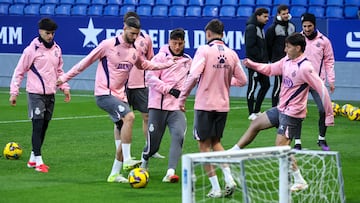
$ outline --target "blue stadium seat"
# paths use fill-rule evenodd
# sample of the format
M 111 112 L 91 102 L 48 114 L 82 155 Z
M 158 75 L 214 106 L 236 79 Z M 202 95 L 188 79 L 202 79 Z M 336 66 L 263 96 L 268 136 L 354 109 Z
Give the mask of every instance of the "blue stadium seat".
M 42 4 L 45 2 L 42 0 L 29 0 L 29 4 Z
M 253 11 L 254 8 L 251 6 L 242 6 L 238 7 L 237 11 L 236 16 L 241 17 L 248 17 L 252 15 Z
M 325 8 L 320 6 L 309 6 L 308 9 L 308 13 L 311 13 L 315 15 L 315 17 L 320 18 L 324 18 L 325 16 Z
M 39 12 L 41 16 L 42 15 L 54 15 L 55 13 L 55 6 L 57 5 L 53 4 L 43 4 L 40 8 Z
M 325 6 L 326 4 L 325 0 L 309 0 L 308 5 L 311 6 Z
M 291 1 L 290 5 L 293 6 L 302 6 L 307 7 L 308 5 L 307 0 L 291 0 Z
M 259 8 L 264 8 L 268 10 L 269 14 L 270 15 L 272 11 L 271 7 L 270 6 L 258 5 L 255 7 L 255 10 Z
M 272 0 L 256 0 L 256 6 L 259 7 L 271 7 L 272 5 Z
M 152 6 L 155 5 L 155 1 L 153 0 L 139 0 L 139 3 L 137 4 L 142 5 L 148 5 Z
M 345 6 L 358 6 L 359 8 L 360 4 L 360 0 L 344 0 Z
M 107 0 L 107 5 L 121 5 L 122 4 L 122 0 Z
M 343 0 L 327 0 L 326 5 L 329 6 L 337 6 L 342 7 L 344 3 Z
M 192 17 L 201 17 L 201 7 L 199 6 L 188 6 L 186 9 L 185 16 Z
M 128 12 L 131 11 L 135 12 L 136 10 L 136 9 L 135 5 L 125 5 L 121 6 L 119 13 L 119 15 L 123 16 L 124 15 Z
M 103 6 L 107 4 L 106 0 L 92 0 L 91 3 L 93 5 L 102 5 Z
M 359 13 L 359 7 L 357 6 L 345 6 L 344 9 L 344 17 L 347 18 L 360 18 Z
M 177 5 L 182 6 L 187 6 L 187 0 L 172 0 L 172 5 L 175 6 Z
M 155 5 L 163 5 L 170 6 L 171 4 L 171 0 L 155 0 Z
M 270 12 L 271 16 L 276 16 L 277 14 L 277 6 L 274 6 L 272 9 L 271 14 Z
M 91 0 L 75 0 L 75 4 L 78 5 L 90 5 L 91 4 Z
M 302 14 L 306 12 L 307 12 L 307 8 L 304 6 L 291 6 L 290 11 L 291 15 L 294 17 L 301 17 Z
M 0 4 L 13 4 L 13 0 L 0 0 Z
M 204 5 L 204 1 L 202 0 L 189 0 L 188 2 L 188 6 L 203 6 Z
M 211 5 L 216 6 L 221 6 L 221 0 L 205 0 L 205 5 L 207 6 Z
M 28 4 L 28 0 L 13 0 L 13 3 L 16 4 Z
M 12 4 L 9 8 L 9 14 L 12 15 L 22 15 L 25 13 L 23 12 L 25 5 L 23 4 Z
M 222 17 L 235 17 L 236 15 L 236 7 L 234 6 L 222 6 L 220 9 L 219 16 Z
M 217 17 L 219 12 L 219 8 L 216 6 L 211 5 L 208 5 L 204 6 L 204 7 L 202 11 L 202 16 L 205 17 Z
M 255 5 L 255 0 L 240 0 L 239 3 L 240 6 L 253 6 L 253 8 L 256 4 Z
M 150 5 L 141 5 L 136 8 L 136 13 L 140 16 L 151 16 L 152 10 L 152 6 Z
M 0 3 L 0 15 L 8 15 L 9 11 L 9 4 Z
M 237 6 L 238 4 L 238 0 L 223 0 L 222 3 L 223 6 Z
M 138 0 L 123 0 L 123 5 L 137 5 L 138 4 Z
M 74 5 L 71 10 L 71 15 L 76 16 L 86 16 L 87 14 L 87 5 Z
M 344 17 L 343 13 L 343 9 L 342 7 L 334 6 L 328 6 L 326 9 L 326 18 L 342 18 Z
M 175 6 L 171 6 L 169 9 L 169 16 L 176 17 L 183 17 L 185 12 L 185 6 L 179 5 L 173 5 Z
M 111 4 L 106 6 L 105 6 L 104 10 L 103 15 L 108 16 L 119 16 L 119 7 L 120 6 Z
M 61 15 L 70 16 L 71 14 L 71 9 L 72 5 L 68 4 L 62 4 L 58 5 L 55 9 L 55 15 Z
M 274 0 L 273 3 L 274 7 L 275 7 L 281 4 L 288 5 L 289 7 L 290 3 L 290 0 Z
M 164 17 L 168 16 L 168 6 L 164 5 L 155 5 L 153 8 L 152 12 L 152 16 Z
M 39 15 L 40 4 L 29 4 L 25 6 L 24 10 L 24 14 L 27 15 Z
M 71 5 L 75 4 L 75 0 L 59 0 L 60 2 L 60 4 L 67 4 Z M 47 1 L 58 1 L 56 0 L 44 0 Z
M 87 15 L 92 16 L 102 16 L 103 14 L 103 6 L 101 5 L 92 5 L 90 6 L 89 6 L 87 11 Z

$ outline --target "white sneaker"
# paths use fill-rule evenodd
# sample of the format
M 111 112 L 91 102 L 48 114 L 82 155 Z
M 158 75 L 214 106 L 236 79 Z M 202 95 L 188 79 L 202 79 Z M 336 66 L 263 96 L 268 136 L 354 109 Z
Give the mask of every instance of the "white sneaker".
M 110 175 L 107 180 L 107 182 L 113 182 L 124 183 L 128 183 L 128 179 L 122 176 L 124 175 L 120 174 L 113 174 L 115 175 Z
M 301 183 L 294 183 L 291 187 L 291 192 L 296 192 L 300 191 L 305 190 L 308 188 L 308 184 L 305 182 Z
M 227 183 L 225 186 L 224 193 L 224 197 L 229 197 L 233 194 L 235 190 L 237 185 L 236 184 L 233 180 L 231 183 Z
M 221 191 L 222 190 L 211 190 L 207 195 L 207 197 L 212 198 L 221 198 L 223 195 Z
M 133 170 L 131 169 L 137 168 L 141 165 L 142 161 L 140 160 L 136 160 L 130 159 L 123 162 L 123 170 L 128 171 Z
M 251 120 L 255 120 L 257 118 L 257 114 L 253 113 L 250 115 L 249 115 L 248 119 Z
M 164 159 L 166 157 L 160 154 L 161 153 L 156 152 L 153 156 L 152 154 L 152 158 Z
M 178 176 L 174 174 L 175 175 L 167 175 L 163 178 L 162 182 L 171 183 L 177 183 L 179 180 L 179 176 Z

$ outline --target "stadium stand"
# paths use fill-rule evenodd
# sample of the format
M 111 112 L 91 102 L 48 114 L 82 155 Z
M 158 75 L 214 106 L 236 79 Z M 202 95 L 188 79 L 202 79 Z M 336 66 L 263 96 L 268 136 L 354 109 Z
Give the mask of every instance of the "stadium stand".
M 107 0 L 107 5 L 121 5 L 122 4 L 122 0 Z
M 131 11 L 136 11 L 136 6 L 134 5 L 124 5 L 122 6 L 121 7 L 119 13 L 119 15 L 123 16 L 124 15 L 128 12 Z
M 78 5 L 74 5 L 71 9 L 71 15 L 80 16 L 86 16 L 87 14 L 87 5 L 84 5 L 80 4 Z
M 0 3 L 0 15 L 8 15 L 9 13 L 9 4 Z
M 107 4 L 106 0 L 92 0 L 91 3 L 93 5 L 102 5 L 103 6 Z
M 29 4 L 42 4 L 45 2 L 42 0 L 29 0 Z
M 360 4 L 360 0 L 344 0 L 345 6 L 358 6 L 359 8 Z
M 91 0 L 75 0 L 75 4 L 78 5 L 90 5 L 91 4 Z
M 102 16 L 103 14 L 103 6 L 101 5 L 97 5 L 95 4 L 88 7 L 87 15 L 92 16 Z
M 208 6 L 221 6 L 221 0 L 205 0 L 205 5 Z
M 160 17 L 164 17 L 168 16 L 168 6 L 166 5 L 155 5 L 153 8 L 152 12 L 152 16 Z
M 301 17 L 302 14 L 306 12 L 307 12 L 307 8 L 304 6 L 291 6 L 290 11 L 291 15 L 294 17 Z
M 123 3 L 121 4 L 126 5 L 131 5 L 136 6 L 138 4 L 138 0 L 123 0 Z
M 25 13 L 23 12 L 25 5 L 23 4 L 12 4 L 9 8 L 9 14 L 12 15 L 22 15 Z
M 291 6 L 302 6 L 307 7 L 308 6 L 307 1 L 308 0 L 291 0 Z
M 13 0 L 13 3 L 16 4 L 28 4 L 28 0 Z
M 138 7 L 137 5 L 136 12 L 139 16 L 151 16 L 152 10 L 152 6 L 150 5 L 139 5 Z
M 186 11 L 185 16 L 190 17 L 201 17 L 201 7 L 199 6 L 195 6 L 196 5 L 192 6 L 188 6 L 186 9 Z
M 139 0 L 138 6 L 139 5 L 147 5 L 151 6 L 155 5 L 155 1 L 153 0 Z
M 272 0 L 256 0 L 256 3 L 257 7 L 272 7 Z
M 27 15 L 39 15 L 40 4 L 29 4 L 25 6 L 24 10 L 24 14 Z
M 72 14 L 70 13 L 72 5 L 68 4 L 62 4 L 58 5 L 55 9 L 55 15 L 63 15 L 68 16 Z
M 328 6 L 326 9 L 326 14 L 325 14 L 327 18 L 343 18 L 344 14 L 343 16 L 343 8 L 338 6 Z
M 222 17 L 232 17 L 236 16 L 236 8 L 235 6 L 231 6 L 227 5 L 228 6 L 222 6 L 220 9 L 219 16 Z
M 309 0 L 308 5 L 311 6 L 325 6 L 326 4 L 325 0 Z
M 222 2 L 222 6 L 237 6 L 238 4 L 238 0 L 223 0 Z
M 63 0 L 59 0 L 61 5 L 62 4 L 66 4 L 71 5 L 75 4 L 75 0 Z M 58 0 L 44 0 L 47 1 L 54 1 L 54 2 Z
M 359 7 L 360 6 L 345 6 L 344 9 L 344 17 L 347 18 L 351 18 L 355 19 L 356 18 L 360 18 Z
M 203 6 L 204 5 L 204 1 L 202 0 L 189 0 L 188 2 L 188 6 Z
M 344 0 L 327 0 L 326 5 L 329 6 L 336 6 L 343 7 L 344 2 L 342 1 Z
M 254 7 L 256 4 L 255 5 L 255 0 L 240 0 L 239 3 L 240 6 L 250 6 Z
M 11 4 L 14 2 L 11 0 L 0 0 L 0 4 Z
M 276 7 L 281 4 L 288 5 L 290 5 L 290 0 L 274 0 L 273 2 L 273 6 Z
M 171 4 L 171 0 L 156 0 L 155 2 L 155 6 L 160 5 L 170 6 Z
M 40 7 L 39 11 L 40 15 L 55 15 L 55 9 L 56 5 L 54 4 L 44 4 Z
M 176 17 L 183 17 L 185 12 L 185 6 L 179 5 L 173 5 L 175 6 L 171 6 L 169 9 L 169 16 Z
M 207 17 L 216 17 L 218 16 L 218 12 L 219 12 L 218 6 L 210 5 L 205 5 L 202 11 L 202 16 Z
M 251 6 L 239 6 L 237 10 L 236 16 L 241 17 L 248 17 L 252 15 L 253 11 L 253 7 Z
M 119 14 L 119 7 L 118 5 L 114 5 L 113 4 L 105 6 L 103 13 L 104 16 L 118 16 Z
M 178 6 L 176 5 L 183 6 L 187 6 L 187 0 L 173 0 L 172 3 L 173 6 Z
M 318 18 L 324 18 L 325 16 L 325 8 L 321 6 L 309 6 L 308 11 L 308 12 L 313 14 Z

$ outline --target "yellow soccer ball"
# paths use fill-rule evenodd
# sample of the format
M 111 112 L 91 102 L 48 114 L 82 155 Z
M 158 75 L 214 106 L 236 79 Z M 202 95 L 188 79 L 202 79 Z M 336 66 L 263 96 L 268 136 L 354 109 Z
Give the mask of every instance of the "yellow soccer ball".
M 353 107 L 354 106 L 350 104 L 346 104 L 342 106 L 341 111 L 341 115 L 345 117 L 347 117 L 348 113 L 350 112 Z
M 18 143 L 14 142 L 9 142 L 9 144 L 8 142 L 4 148 L 3 153 L 3 154 L 6 159 L 8 159 L 15 160 L 20 158 L 23 152 L 22 148 Z
M 145 188 L 147 185 L 149 181 L 149 174 L 147 170 L 143 168 L 136 168 L 132 170 L 131 170 L 128 175 L 128 179 L 129 183 L 132 188 Z
M 355 107 L 351 110 L 353 111 L 350 111 L 348 115 L 348 119 L 353 121 L 356 120 L 360 120 L 360 109 L 356 107 Z
M 335 115 L 333 116 L 339 115 L 340 111 L 340 105 L 334 102 L 332 102 L 333 115 Z

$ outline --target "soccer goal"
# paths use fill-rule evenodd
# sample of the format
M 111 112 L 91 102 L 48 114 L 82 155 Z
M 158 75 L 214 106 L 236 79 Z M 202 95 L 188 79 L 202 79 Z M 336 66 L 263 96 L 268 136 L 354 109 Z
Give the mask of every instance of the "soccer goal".
M 226 202 L 257 203 L 261 202 L 272 203 L 285 203 L 296 202 L 319 203 L 345 203 L 344 187 L 339 154 L 336 152 L 308 151 L 304 150 L 298 151 L 291 150 L 290 146 L 276 147 L 252 148 L 236 151 L 230 151 L 186 154 L 182 156 L 182 203 L 209 202 Z M 223 188 L 225 184 L 221 170 L 221 166 L 225 164 L 229 165 L 233 176 L 237 184 L 237 188 L 231 198 L 222 198 L 214 199 L 205 197 L 212 187 L 204 169 L 204 164 L 211 164 L 216 166 L 216 171 L 220 184 Z M 309 188 L 304 191 L 290 193 L 290 187 L 292 183 L 291 156 L 295 155 L 296 160 L 304 178 L 309 183 Z

